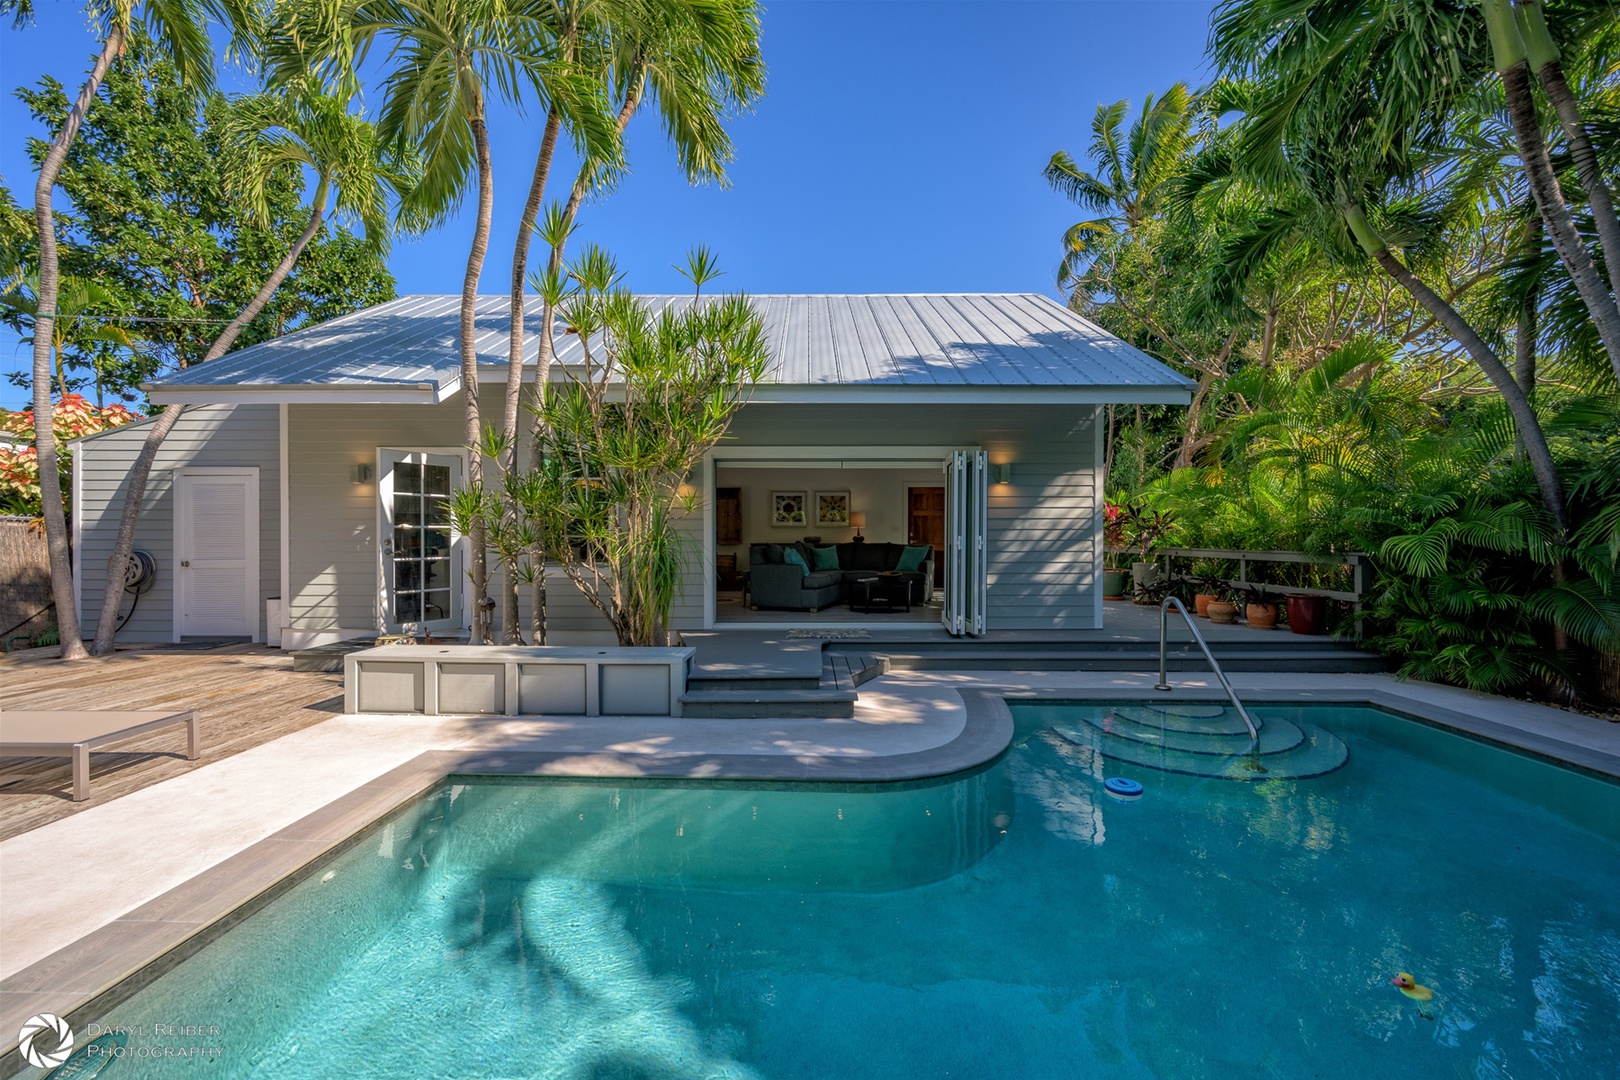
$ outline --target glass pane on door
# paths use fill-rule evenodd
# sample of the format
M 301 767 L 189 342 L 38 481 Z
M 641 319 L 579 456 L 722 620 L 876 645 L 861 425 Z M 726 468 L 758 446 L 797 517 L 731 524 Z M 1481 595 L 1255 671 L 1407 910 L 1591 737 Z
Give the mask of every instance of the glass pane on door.
M 453 542 L 449 508 L 454 479 L 452 465 L 429 460 L 395 462 L 392 472 L 392 499 L 388 507 L 392 516 L 392 549 L 389 555 L 391 620 L 394 624 L 447 622 L 455 618 L 454 586 L 451 554 Z

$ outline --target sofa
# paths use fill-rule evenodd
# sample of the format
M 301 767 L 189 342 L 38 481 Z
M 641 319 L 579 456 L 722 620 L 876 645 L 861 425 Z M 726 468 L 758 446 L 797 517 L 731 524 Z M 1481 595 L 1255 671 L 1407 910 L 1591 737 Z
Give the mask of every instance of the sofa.
M 907 545 L 881 542 L 847 543 L 824 546 L 836 551 L 836 568 L 818 567 L 814 547 L 801 541 L 790 545 L 750 544 L 749 577 L 750 603 L 753 608 L 774 608 L 815 612 L 834 603 L 849 601 L 854 592 L 854 583 L 861 578 L 897 570 Z M 913 603 L 925 603 L 932 598 L 934 557 L 931 546 L 924 546 L 925 555 L 917 569 L 900 572 L 911 585 Z M 787 559 L 788 550 L 797 551 L 805 566 Z

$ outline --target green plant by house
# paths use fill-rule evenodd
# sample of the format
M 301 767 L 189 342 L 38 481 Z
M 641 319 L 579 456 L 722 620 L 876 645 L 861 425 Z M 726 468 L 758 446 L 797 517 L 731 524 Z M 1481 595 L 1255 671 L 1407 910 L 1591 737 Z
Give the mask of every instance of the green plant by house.
M 537 406 L 536 464 L 504 485 L 500 496 L 460 497 L 454 510 L 461 528 L 480 515 L 510 571 L 543 585 L 544 558 L 558 565 L 583 596 L 608 619 L 621 645 L 667 645 L 670 611 L 692 552 L 682 519 L 701 509 L 688 479 L 719 440 L 770 361 L 762 321 L 745 295 L 698 298 L 654 316 L 648 306 L 620 287 L 618 269 L 606 254 L 592 247 L 569 268 L 579 288 L 559 306 L 568 334 L 580 342 L 580 365 Z M 502 450 L 498 435 L 487 449 Z M 527 551 L 528 567 L 518 564 Z

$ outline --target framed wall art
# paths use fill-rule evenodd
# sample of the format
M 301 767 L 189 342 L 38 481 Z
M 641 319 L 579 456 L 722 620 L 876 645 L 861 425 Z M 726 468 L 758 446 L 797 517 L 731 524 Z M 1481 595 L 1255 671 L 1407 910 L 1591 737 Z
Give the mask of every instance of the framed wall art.
M 850 492 L 845 491 L 819 491 L 815 493 L 815 524 L 819 526 L 831 526 L 848 527 L 850 523 Z
M 776 527 L 804 527 L 807 523 L 807 493 L 803 491 L 772 491 L 771 496 L 772 501 L 771 526 Z

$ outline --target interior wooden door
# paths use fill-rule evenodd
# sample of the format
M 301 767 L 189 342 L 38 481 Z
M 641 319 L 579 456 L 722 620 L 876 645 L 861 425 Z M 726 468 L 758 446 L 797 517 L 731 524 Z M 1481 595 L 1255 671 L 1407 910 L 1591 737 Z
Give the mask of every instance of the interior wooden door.
M 909 545 L 932 545 L 935 553 L 933 574 L 935 588 L 943 587 L 946 570 L 945 530 L 945 487 L 911 487 L 908 492 L 907 531 Z

